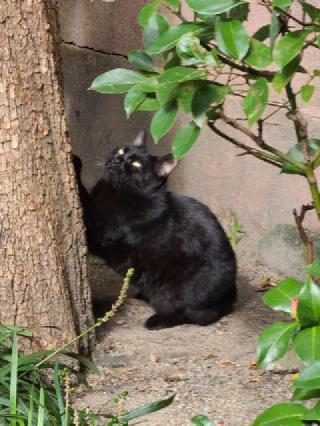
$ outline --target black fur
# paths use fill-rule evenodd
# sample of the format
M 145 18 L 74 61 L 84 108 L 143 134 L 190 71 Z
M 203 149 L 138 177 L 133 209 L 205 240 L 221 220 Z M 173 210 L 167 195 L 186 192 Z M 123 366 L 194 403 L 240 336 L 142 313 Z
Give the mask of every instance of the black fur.
M 135 267 L 133 284 L 138 290 L 138 297 L 146 301 L 155 309 L 156 313 L 145 322 L 148 329 L 159 329 L 186 323 L 195 323 L 201 325 L 207 325 L 230 313 L 236 298 L 236 266 L 235 255 L 223 230 L 216 218 L 207 207 L 194 199 L 169 192 L 166 187 L 167 174 L 176 166 L 171 156 L 160 158 L 148 154 L 143 146 L 128 146 L 123 148 L 124 154 L 116 150 L 106 162 L 104 176 L 98 182 L 90 194 L 90 203 L 85 195 L 85 219 L 90 249 L 104 258 L 109 265 L 123 276 L 129 267 Z M 134 161 L 140 162 L 142 167 L 134 167 Z

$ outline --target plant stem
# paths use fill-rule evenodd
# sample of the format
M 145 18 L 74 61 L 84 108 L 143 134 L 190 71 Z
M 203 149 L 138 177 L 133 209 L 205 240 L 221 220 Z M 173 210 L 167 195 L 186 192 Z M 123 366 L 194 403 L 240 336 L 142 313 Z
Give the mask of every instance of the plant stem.
M 55 356 L 62 352 L 68 347 L 72 345 L 86 335 L 94 331 L 98 327 L 109 320 L 110 318 L 114 316 L 117 311 L 123 304 L 125 300 L 130 283 L 132 277 L 134 273 L 134 269 L 130 268 L 127 273 L 123 281 L 123 285 L 120 293 L 117 300 L 112 306 L 111 310 L 106 313 L 104 317 L 100 318 L 93 324 L 86 329 L 79 335 L 75 337 L 61 347 L 53 351 L 53 352 L 38 363 L 34 366 L 37 368 Z
M 316 178 L 313 167 L 309 164 L 306 168 L 306 179 L 307 179 L 310 191 L 314 205 L 319 221 L 320 221 L 320 197 L 319 190 Z

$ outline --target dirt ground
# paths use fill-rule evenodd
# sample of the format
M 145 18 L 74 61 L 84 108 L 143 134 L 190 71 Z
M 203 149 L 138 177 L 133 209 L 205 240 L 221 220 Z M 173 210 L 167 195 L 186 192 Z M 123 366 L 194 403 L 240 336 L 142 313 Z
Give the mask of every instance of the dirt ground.
M 235 311 L 230 315 L 217 323 L 206 327 L 188 325 L 157 331 L 144 330 L 143 323 L 153 311 L 144 302 L 130 299 L 112 322 L 99 332 L 99 341 L 94 354 L 94 360 L 101 373 L 100 377 L 89 375 L 89 381 L 93 389 L 89 392 L 81 392 L 77 394 L 78 404 L 82 407 L 89 406 L 93 411 L 109 412 L 117 409 L 114 399 L 119 392 L 128 391 L 125 408 L 129 410 L 143 404 L 165 398 L 175 394 L 175 401 L 165 409 L 143 418 L 143 424 L 150 426 L 162 426 L 169 425 L 184 426 L 191 425 L 190 418 L 198 414 L 204 414 L 215 421 L 215 426 L 247 426 L 251 424 L 256 415 L 275 402 L 290 400 L 290 364 L 284 363 L 268 370 L 254 370 L 251 365 L 255 360 L 257 335 L 269 324 L 280 319 L 280 315 L 273 313 L 261 303 L 262 293 L 257 291 L 264 277 L 280 278 L 257 263 L 254 253 L 247 250 L 248 245 L 244 238 L 237 247 L 239 271 L 238 284 L 239 298 Z

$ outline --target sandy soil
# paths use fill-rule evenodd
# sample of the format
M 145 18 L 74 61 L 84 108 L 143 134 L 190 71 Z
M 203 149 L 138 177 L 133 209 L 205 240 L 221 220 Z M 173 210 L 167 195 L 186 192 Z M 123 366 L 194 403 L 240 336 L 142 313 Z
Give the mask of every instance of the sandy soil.
M 89 375 L 89 381 L 93 389 L 89 392 L 79 392 L 77 396 L 77 405 L 88 406 L 95 411 L 109 412 L 117 410 L 113 399 L 119 392 L 128 391 L 129 395 L 126 401 L 126 410 L 175 394 L 175 401 L 168 408 L 143 418 L 143 424 L 151 426 L 175 425 L 180 426 L 191 425 L 190 418 L 198 414 L 206 414 L 219 426 L 249 426 L 257 414 L 273 403 L 290 400 L 290 369 L 287 364 L 268 370 L 254 370 L 251 366 L 255 360 L 256 340 L 259 333 L 269 324 L 279 319 L 279 315 L 272 312 L 261 304 L 262 293 L 257 291 L 264 277 L 269 276 L 277 279 L 274 273 L 257 264 L 254 253 L 247 251 L 247 243 L 244 239 L 238 246 L 239 277 L 238 281 L 239 299 L 235 310 L 232 314 L 215 324 L 205 327 L 186 325 L 158 331 L 149 331 L 143 328 L 143 323 L 153 311 L 145 303 L 130 298 L 116 318 L 99 332 L 99 341 L 94 354 L 94 360 L 101 372 L 100 377 Z

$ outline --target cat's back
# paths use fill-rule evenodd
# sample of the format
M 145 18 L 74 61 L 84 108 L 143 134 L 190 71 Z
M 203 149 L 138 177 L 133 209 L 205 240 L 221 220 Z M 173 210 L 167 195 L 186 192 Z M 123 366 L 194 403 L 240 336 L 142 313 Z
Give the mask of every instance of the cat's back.
M 174 225 L 175 233 L 194 246 L 197 245 L 202 248 L 212 249 L 217 253 L 222 253 L 228 257 L 233 257 L 234 254 L 227 237 L 223 228 L 214 214 L 209 208 L 208 206 L 193 198 L 171 192 L 170 195 L 170 201 Z

